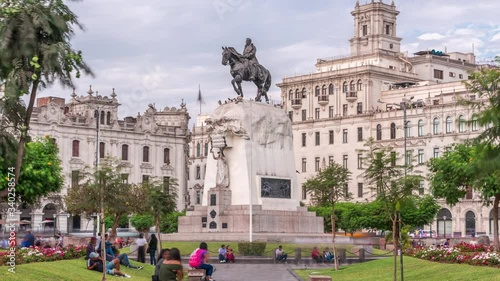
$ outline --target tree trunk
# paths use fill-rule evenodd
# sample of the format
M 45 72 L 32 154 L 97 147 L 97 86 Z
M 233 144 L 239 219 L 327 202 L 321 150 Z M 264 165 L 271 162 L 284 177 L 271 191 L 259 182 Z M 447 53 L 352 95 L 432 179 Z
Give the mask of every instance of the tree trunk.
M 497 253 L 500 249 L 499 241 L 499 226 L 498 224 L 499 214 L 498 210 L 500 198 L 500 194 L 496 194 L 495 197 L 493 206 L 494 224 L 494 248 Z
M 394 250 L 393 256 L 394 260 L 394 270 L 393 275 L 394 281 L 397 281 L 397 263 L 398 247 L 399 243 L 398 245 L 397 225 L 395 217 L 392 221 L 393 225 L 392 226 L 392 231 Z
M 333 240 L 332 238 L 333 246 L 334 264 L 334 266 L 335 270 L 339 270 L 338 258 L 336 250 L 335 236 L 336 238 L 335 225 L 334 208 L 334 204 L 332 204 L 332 211 L 331 220 L 332 228 L 332 232 Z
M 120 218 L 121 218 L 121 214 L 115 214 L 115 216 L 111 230 L 110 235 L 110 240 L 113 241 L 115 240 L 117 236 L 117 232 L 116 230 L 118 226 Z
M 21 167 L 23 159 L 25 145 L 26 143 L 26 139 L 28 135 L 30 121 L 33 110 L 34 104 L 36 99 L 36 95 L 39 83 L 39 80 L 35 80 L 32 86 L 29 103 L 27 109 L 26 116 L 24 122 L 24 130 L 21 131 L 18 147 L 16 164 L 14 173 L 15 177 L 16 184 L 19 184 L 19 179 Z M 8 195 L 8 189 L 6 189 L 0 193 L 1 197 L 4 197 Z
M 160 232 L 160 218 L 158 214 L 156 217 L 155 215 L 155 226 L 157 234 L 158 244 L 158 252 L 160 252 L 162 248 Z

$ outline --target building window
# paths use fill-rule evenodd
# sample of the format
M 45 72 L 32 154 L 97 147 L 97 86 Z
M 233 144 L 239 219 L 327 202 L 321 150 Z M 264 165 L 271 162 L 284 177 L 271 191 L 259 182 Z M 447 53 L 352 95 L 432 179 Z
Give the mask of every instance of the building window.
M 366 36 L 368 33 L 368 27 L 367 25 L 363 25 L 362 28 L 362 36 Z
M 385 33 L 386 35 L 390 35 L 390 26 L 391 25 L 387 24 L 385 26 Z
M 332 84 L 330 84 L 328 88 L 328 93 L 329 95 L 333 95 L 334 93 L 334 85 Z
M 405 131 L 406 137 L 412 137 L 412 132 L 411 130 L 412 126 L 410 121 L 408 121 L 406 122 Z
M 321 158 L 317 157 L 315 159 L 315 170 L 317 173 L 320 169 L 320 159 Z
M 196 167 L 196 172 L 195 176 L 196 175 L 195 179 L 197 180 L 201 179 L 201 168 L 198 164 Z
M 111 116 L 111 112 L 108 111 L 106 117 L 107 117 L 106 120 L 106 124 L 109 125 L 110 125 Z
M 434 69 L 434 78 L 439 79 L 443 79 L 443 72 L 442 70 Z
M 293 111 L 289 111 L 288 114 L 288 116 L 291 122 L 293 122 Z
M 208 155 L 209 150 L 208 147 L 209 146 L 207 141 L 206 143 L 205 141 L 204 150 L 204 156 L 207 157 Z
M 391 151 L 390 153 L 390 157 L 391 165 L 392 167 L 396 166 L 396 159 L 397 161 L 396 153 L 395 151 Z
M 164 164 L 170 164 L 170 149 L 168 148 L 164 148 L 164 155 L 163 160 Z
M 347 143 L 348 141 L 348 129 L 343 129 L 343 143 Z
M 143 162 L 147 162 L 145 163 L 149 162 L 149 150 L 150 150 L 148 146 L 144 146 L 143 149 Z
M 358 154 L 357 163 L 358 169 L 363 169 L 363 159 L 362 154 Z
M 104 125 L 105 123 L 105 112 L 103 111 L 101 111 L 100 116 L 100 124 Z
M 445 131 L 448 135 L 448 133 L 452 133 L 452 119 L 449 115 L 447 118 L 446 116 Z
M 390 139 L 395 139 L 396 137 L 396 127 L 395 123 L 391 123 L 390 126 Z
M 331 130 L 329 132 L 329 144 L 334 144 L 334 132 L 335 131 Z
M 127 144 L 123 144 L 122 147 L 121 159 L 124 161 L 128 161 L 129 160 L 128 155 L 129 146 Z
M 357 114 L 362 114 L 363 110 L 362 102 L 358 102 L 357 105 Z
M 304 108 L 302 111 L 302 121 L 306 121 L 306 111 Z
M 306 200 L 307 198 L 307 191 L 305 187 L 303 185 L 302 188 L 302 200 Z
M 459 74 L 459 79 L 463 79 L 463 74 Z
M 320 109 L 319 108 L 315 108 L 315 119 L 317 119 L 315 120 L 320 119 Z
M 302 147 L 306 147 L 306 133 L 302 133 Z
M 412 151 L 406 151 L 405 160 L 405 165 L 407 166 L 411 165 L 412 159 Z
M 322 90 L 321 94 L 324 96 L 328 95 L 327 94 L 327 89 L 326 85 L 324 85 L 322 86 Z
M 99 158 L 105 158 L 105 144 L 104 142 L 100 142 L 99 147 Z
M 419 120 L 418 123 L 418 136 L 420 137 L 424 135 L 424 124 L 423 120 Z
M 293 90 L 290 90 L 289 92 L 288 99 L 291 101 L 293 98 Z M 298 98 L 297 96 L 296 98 Z
M 297 90 L 296 88 L 295 95 L 295 99 L 301 99 L 302 97 L 301 93 L 298 88 Z
M 170 177 L 166 176 L 164 176 L 163 179 L 163 192 L 167 193 L 168 195 L 170 192 L 170 188 L 169 190 L 170 184 Z
M 303 88 L 301 92 L 302 94 L 301 98 L 306 98 L 306 88 Z
M 348 83 L 345 81 L 343 84 L 342 89 L 343 93 L 349 92 L 348 91 Z
M 362 89 L 362 80 L 361 79 L 357 81 L 357 91 L 361 91 Z
M 449 72 L 449 76 L 453 78 L 456 77 L 456 73 L 452 72 Z
M 72 143 L 72 157 L 79 157 L 79 146 L 80 142 L 77 140 L 73 140 Z
M 201 204 L 201 191 L 196 191 L 196 204 L 199 205 Z
M 439 156 L 439 148 L 437 147 L 438 148 L 434 148 L 433 151 L 433 156 L 434 158 L 438 158 Z
M 329 106 L 329 118 L 333 118 L 334 116 L 334 107 L 333 106 Z
M 419 188 L 419 195 L 424 195 L 425 185 L 424 181 L 422 181 L 424 180 L 420 181 Z
M 122 183 L 128 184 L 129 174 L 123 173 L 125 174 L 121 174 L 121 179 Z
M 196 156 L 199 157 L 201 156 L 201 146 L 199 142 L 198 141 L 196 148 Z
M 315 96 L 319 96 L 320 94 L 320 88 L 321 87 L 317 86 L 315 88 Z
M 332 165 L 334 162 L 334 156 L 329 156 L 329 165 Z
M 318 146 L 320 145 L 320 132 L 315 132 L 315 145 Z
M 349 105 L 345 104 L 343 106 L 343 116 L 347 116 L 348 114 L 348 106 Z
M 362 127 L 358 127 L 357 129 L 357 133 L 358 141 L 359 142 L 363 141 L 363 129 Z
M 355 83 L 353 79 L 350 83 L 350 91 L 353 92 L 356 90 Z
M 376 140 L 382 140 L 382 127 L 379 123 L 376 127 Z
M 348 168 L 348 155 L 343 155 L 343 168 L 346 169 Z
M 364 197 L 363 196 L 363 183 L 358 183 L 358 198 Z
M 463 115 L 460 115 L 459 118 L 459 132 L 461 133 L 465 132 L 465 120 Z
M 307 170 L 307 160 L 306 158 L 302 158 L 302 172 L 306 172 Z
M 348 183 L 345 183 L 344 186 L 344 196 L 346 196 L 346 198 L 349 194 Z
M 78 170 L 73 170 L 71 174 L 71 187 L 73 188 L 78 187 L 79 181 L 79 177 L 80 171 Z
M 478 129 L 478 119 L 477 115 L 473 115 L 472 117 L 471 126 L 471 130 L 473 131 L 477 131 Z
M 144 184 L 149 183 L 149 175 L 142 175 L 142 183 Z
M 424 149 L 418 149 L 418 164 L 424 164 L 425 160 L 424 153 Z
M 437 117 L 433 119 L 433 134 L 438 134 L 440 133 L 439 126 L 440 125 L 439 118 L 437 118 Z

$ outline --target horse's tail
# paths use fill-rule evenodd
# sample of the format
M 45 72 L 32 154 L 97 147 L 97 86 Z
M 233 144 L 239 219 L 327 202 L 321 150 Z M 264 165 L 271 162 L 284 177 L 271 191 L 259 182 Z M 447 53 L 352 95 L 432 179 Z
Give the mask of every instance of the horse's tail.
M 267 75 L 264 85 L 264 91 L 266 94 L 269 90 L 271 86 L 272 80 L 270 71 L 267 70 Z

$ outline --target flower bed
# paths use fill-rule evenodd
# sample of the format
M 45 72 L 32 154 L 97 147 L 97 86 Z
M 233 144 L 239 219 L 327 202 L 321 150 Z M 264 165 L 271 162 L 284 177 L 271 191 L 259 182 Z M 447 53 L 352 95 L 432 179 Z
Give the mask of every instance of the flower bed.
M 74 259 L 82 257 L 86 255 L 86 246 L 70 246 L 62 248 L 43 248 L 39 247 L 21 248 L 16 251 L 16 265 L 25 263 L 40 262 Z M 10 251 L 4 250 L 0 250 L 0 266 L 6 265 L 7 262 L 10 261 Z
M 481 245 L 476 245 L 463 242 L 452 247 L 446 248 L 416 248 L 411 250 L 408 254 L 414 257 L 426 260 L 449 263 L 457 263 L 475 265 L 479 265 L 499 267 L 500 263 L 500 254 L 493 251 L 492 247 Z

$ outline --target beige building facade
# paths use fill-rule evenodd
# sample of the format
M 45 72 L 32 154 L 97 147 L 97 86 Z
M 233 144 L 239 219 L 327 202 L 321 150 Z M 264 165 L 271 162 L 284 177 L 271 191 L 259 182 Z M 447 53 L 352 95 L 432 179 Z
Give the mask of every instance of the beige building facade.
M 476 69 L 475 56 L 471 53 L 448 52 L 425 50 L 410 56 L 399 49 L 402 38 L 397 37 L 397 17 L 399 13 L 393 4 L 372 1 L 362 6 L 357 2 L 352 13 L 354 20 L 354 35 L 350 40 L 351 54 L 317 60 L 315 73 L 284 78 L 279 85 L 284 107 L 292 121 L 294 140 L 296 166 L 299 173 L 298 180 L 300 185 L 334 160 L 352 172 L 352 178 L 348 186 L 349 192 L 353 194 L 356 202 L 373 200 L 374 194 L 363 180 L 363 149 L 368 138 L 373 138 L 378 147 L 392 147 L 404 160 L 404 104 L 407 112 L 407 159 L 415 165 L 415 170 L 425 176 L 429 173 L 425 162 L 434 157 L 439 157 L 454 143 L 473 138 L 484 130 L 477 123 L 473 110 L 456 104 L 459 98 L 471 100 L 479 98 L 467 92 L 462 82 L 468 78 L 468 72 Z M 458 205 L 451 207 L 442 202 L 442 207 L 432 225 L 421 227 L 436 230 L 441 235 L 450 235 L 492 234 L 492 208 L 482 206 L 478 194 L 470 193 Z M 430 192 L 428 182 L 424 180 L 418 193 L 423 194 Z M 303 191 L 302 200 L 309 203 L 307 194 Z

